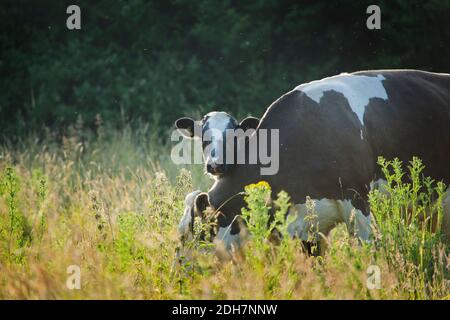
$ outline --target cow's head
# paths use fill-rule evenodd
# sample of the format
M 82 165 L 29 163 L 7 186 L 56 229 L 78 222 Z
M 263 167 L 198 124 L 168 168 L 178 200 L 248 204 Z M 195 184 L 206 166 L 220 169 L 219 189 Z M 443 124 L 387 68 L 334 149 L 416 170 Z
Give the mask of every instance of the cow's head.
M 181 134 L 186 137 L 191 138 L 197 137 L 202 139 L 203 158 L 205 163 L 206 171 L 215 176 L 220 176 L 226 173 L 232 163 L 236 163 L 235 159 L 226 159 L 227 148 L 232 148 L 236 151 L 236 141 L 233 139 L 228 139 L 234 141 L 227 141 L 227 137 L 227 132 L 241 129 L 245 132 L 249 129 L 256 129 L 259 123 L 259 119 L 252 117 L 247 117 L 238 123 L 235 118 L 224 112 L 219 112 L 213 111 L 204 116 L 202 120 L 198 121 L 185 117 L 178 119 L 175 123 L 176 128 L 179 129 Z M 236 152 L 233 153 L 236 158 Z

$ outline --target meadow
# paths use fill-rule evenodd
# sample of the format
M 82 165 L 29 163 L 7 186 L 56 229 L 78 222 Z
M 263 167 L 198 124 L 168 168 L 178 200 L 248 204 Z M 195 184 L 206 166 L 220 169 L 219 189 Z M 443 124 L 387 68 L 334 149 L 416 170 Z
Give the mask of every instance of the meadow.
M 32 135 L 14 144 L 5 143 L 0 146 L 0 299 L 446 299 L 450 298 L 450 255 L 439 231 L 442 220 L 442 207 L 432 199 L 433 192 L 441 198 L 445 187 L 441 184 L 421 177 L 422 164 L 415 158 L 402 173 L 401 163 L 379 160 L 389 181 L 390 198 L 379 192 L 371 192 L 370 199 L 374 216 L 374 237 L 370 243 L 360 243 L 345 226 L 340 226 L 326 239 L 327 249 L 321 256 L 309 256 L 305 254 L 299 241 L 285 236 L 275 245 L 267 240 L 275 227 L 281 235 L 286 233 L 286 223 L 282 218 L 289 207 L 288 194 L 271 195 L 270 186 L 260 183 L 246 187 L 248 209 L 242 213 L 252 235 L 243 250 L 237 251 L 226 257 L 212 244 L 195 236 L 181 249 L 177 226 L 183 212 L 185 195 L 195 189 L 206 190 L 213 181 L 203 174 L 201 165 L 178 168 L 170 161 L 170 146 L 164 144 L 151 127 L 143 125 L 136 129 L 125 127 L 119 130 L 108 129 L 99 124 L 91 134 L 80 121 L 61 139 L 48 131 L 45 136 Z M 72 288 L 66 284 L 71 275 L 70 266 L 78 266 L 80 270 L 80 289 Z M 267 214 L 270 204 L 277 207 L 277 223 L 268 225 Z M 380 283 L 374 287 L 367 284 L 374 268 L 380 271 Z M 420 224 L 418 217 L 431 207 L 435 217 Z M 399 180 L 403 174 L 411 174 L 412 184 L 404 184 Z M 314 203 L 310 203 L 311 219 L 314 219 Z M 204 227 L 198 220 L 195 226 L 197 230 Z

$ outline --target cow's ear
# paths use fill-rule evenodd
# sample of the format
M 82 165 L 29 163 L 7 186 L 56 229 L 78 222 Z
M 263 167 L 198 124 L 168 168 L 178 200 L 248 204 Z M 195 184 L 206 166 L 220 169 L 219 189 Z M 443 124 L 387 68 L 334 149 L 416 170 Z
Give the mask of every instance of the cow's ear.
M 201 216 L 199 217 L 203 217 L 203 211 L 210 205 L 208 195 L 206 192 L 203 192 L 196 196 L 194 203 L 194 206 L 195 214 Z
M 241 128 L 245 131 L 248 129 L 255 129 L 258 127 L 259 123 L 259 119 L 254 117 L 249 117 L 245 118 L 240 122 L 239 127 Z
M 194 136 L 196 132 L 196 126 L 198 126 L 197 122 L 191 118 L 187 117 L 182 117 L 175 121 L 175 126 L 184 137 L 190 138 L 194 137 Z

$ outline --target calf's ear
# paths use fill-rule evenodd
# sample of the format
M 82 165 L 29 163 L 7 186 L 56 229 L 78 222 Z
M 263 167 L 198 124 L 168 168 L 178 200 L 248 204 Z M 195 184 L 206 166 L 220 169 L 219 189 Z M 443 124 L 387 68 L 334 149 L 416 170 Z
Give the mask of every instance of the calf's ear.
M 255 129 L 258 127 L 259 123 L 259 119 L 254 117 L 249 117 L 245 118 L 240 122 L 239 127 L 243 129 L 244 131 L 248 129 Z
M 210 205 L 208 195 L 206 192 L 203 192 L 196 196 L 194 203 L 194 210 L 195 214 L 201 216 L 199 217 L 203 217 L 203 211 Z
M 187 117 L 182 117 L 175 121 L 175 126 L 181 134 L 185 137 L 190 138 L 194 137 L 194 136 L 196 132 L 196 126 L 198 126 L 197 122 L 191 118 Z

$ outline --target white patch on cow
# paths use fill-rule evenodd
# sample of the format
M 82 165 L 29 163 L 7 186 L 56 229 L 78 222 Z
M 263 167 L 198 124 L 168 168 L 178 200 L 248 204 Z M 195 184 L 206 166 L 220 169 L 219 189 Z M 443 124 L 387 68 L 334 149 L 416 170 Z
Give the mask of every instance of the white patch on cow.
M 362 212 L 354 207 L 349 200 L 336 200 L 324 198 L 320 200 L 313 200 L 315 203 L 314 214 L 317 217 L 312 221 L 308 219 L 305 220 L 308 214 L 306 204 L 298 204 L 292 207 L 289 214 L 297 215 L 295 219 L 288 227 L 288 231 L 291 236 L 295 236 L 305 241 L 308 240 L 309 233 L 312 231 L 317 231 L 325 236 L 339 223 L 345 223 L 349 229 L 352 225 L 355 233 L 361 240 L 368 241 L 371 233 L 370 219 L 362 214 Z
M 194 201 L 197 195 L 201 193 L 199 189 L 188 194 L 185 198 L 185 208 L 181 219 L 178 226 L 178 231 L 181 238 L 186 240 L 190 238 L 192 236 L 191 233 L 190 226 L 192 218 L 191 215 L 191 211 L 193 210 L 194 206 Z
M 215 164 L 222 164 L 223 160 L 223 136 L 231 121 L 231 119 L 229 115 L 223 112 L 218 112 L 214 111 L 209 113 L 206 123 L 204 125 L 206 130 L 203 134 L 204 139 L 211 141 L 211 143 L 208 154 L 206 156 L 206 163 Z M 211 154 L 214 149 L 215 154 L 214 158 Z
M 378 190 L 383 194 L 385 195 L 389 195 L 389 193 L 387 189 L 387 184 L 389 183 L 385 180 L 380 178 L 380 179 L 373 181 L 370 182 L 370 190 Z
M 349 74 L 341 74 L 339 75 L 318 80 L 297 86 L 294 90 L 298 90 L 303 92 L 309 97 L 316 102 L 319 103 L 325 92 L 332 90 L 343 94 L 353 111 L 357 116 L 361 124 L 363 124 L 363 118 L 366 106 L 368 105 L 371 98 L 380 98 L 384 100 L 388 100 L 388 96 L 382 82 L 386 78 L 382 75 L 372 76 Z
M 361 140 L 365 139 L 363 137 L 363 132 L 361 128 L 360 131 L 360 136 Z
M 214 111 L 207 114 L 208 119 L 207 120 L 205 124 L 206 125 L 207 124 L 209 128 L 217 129 L 218 130 L 222 132 L 224 132 L 229 124 L 231 120 L 229 115 L 223 112 L 218 112 Z
M 231 232 L 231 223 L 229 226 L 225 227 L 219 227 L 218 233 L 216 239 L 221 242 L 226 250 L 230 250 L 234 247 L 236 249 L 240 247 L 241 243 L 241 236 L 240 234 L 236 234 L 232 235 Z

